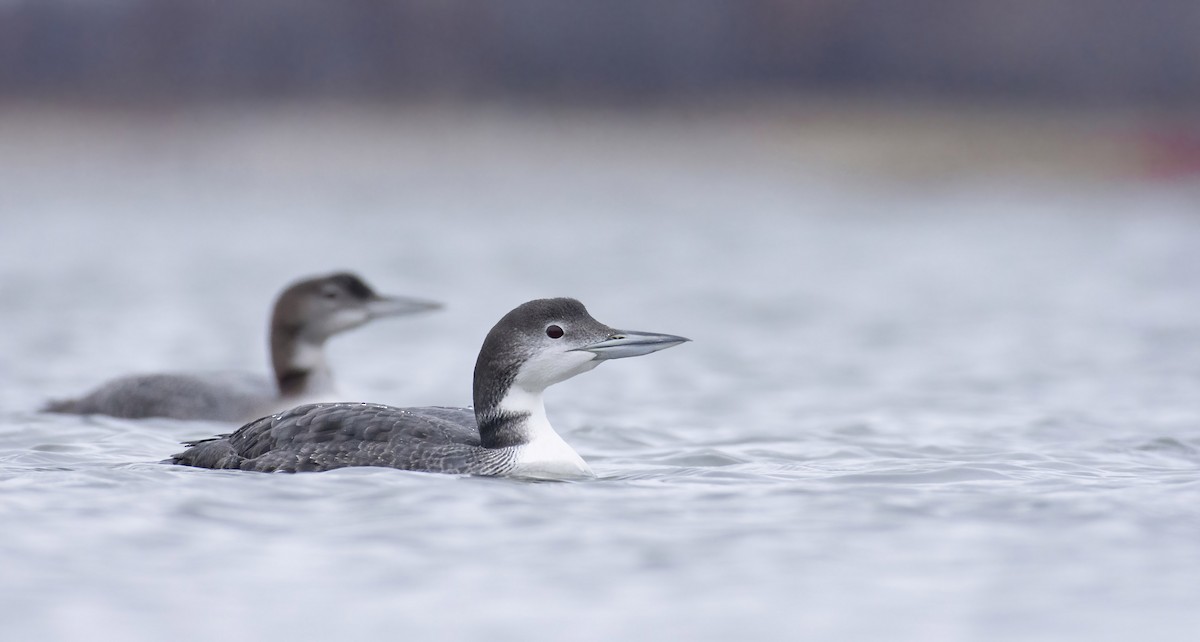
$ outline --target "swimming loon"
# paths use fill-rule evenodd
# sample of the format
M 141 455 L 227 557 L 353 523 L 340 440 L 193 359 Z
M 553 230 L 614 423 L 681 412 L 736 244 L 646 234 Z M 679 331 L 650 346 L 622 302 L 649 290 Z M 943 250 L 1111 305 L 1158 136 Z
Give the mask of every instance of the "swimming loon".
M 332 377 L 324 356 L 324 343 L 332 336 L 360 326 L 374 319 L 415 313 L 439 308 L 441 304 L 410 298 L 379 295 L 357 275 L 342 272 L 296 281 L 281 292 L 275 303 L 270 325 L 270 350 L 275 379 L 274 384 L 261 377 L 244 373 L 157 374 L 127 376 L 108 382 L 81 398 L 49 402 L 42 411 L 79 414 L 101 414 L 127 418 L 166 417 L 179 419 L 241 422 L 334 393 Z
M 352 466 L 377 466 L 430 472 L 557 479 L 593 476 L 590 467 L 555 431 L 546 418 L 542 392 L 551 385 L 590 370 L 606 360 L 643 355 L 686 342 L 684 337 L 613 329 L 593 319 L 582 304 L 572 298 L 527 301 L 507 314 L 489 331 L 479 353 L 474 372 L 474 409 L 437 407 L 401 408 L 362 403 L 340 403 L 305 405 L 248 423 L 234 433 L 188 443 L 189 449 L 173 456 L 168 463 L 208 468 L 290 472 L 327 470 Z

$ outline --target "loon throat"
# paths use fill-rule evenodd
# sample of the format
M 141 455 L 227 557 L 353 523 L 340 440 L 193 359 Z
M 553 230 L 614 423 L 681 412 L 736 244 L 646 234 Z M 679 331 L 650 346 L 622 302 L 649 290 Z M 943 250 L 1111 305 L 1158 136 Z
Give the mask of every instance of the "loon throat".
M 532 392 L 513 386 L 501 400 L 496 409 L 485 414 L 480 424 L 481 437 L 486 434 L 484 441 L 485 447 L 511 449 L 515 456 L 514 473 L 523 476 L 553 478 L 594 476 L 592 470 L 577 452 L 554 430 L 547 417 L 541 392 Z
M 333 391 L 332 374 L 326 361 L 323 346 L 307 342 L 297 341 L 278 346 L 273 355 L 273 363 L 280 395 L 286 397 L 298 397 L 327 394 Z

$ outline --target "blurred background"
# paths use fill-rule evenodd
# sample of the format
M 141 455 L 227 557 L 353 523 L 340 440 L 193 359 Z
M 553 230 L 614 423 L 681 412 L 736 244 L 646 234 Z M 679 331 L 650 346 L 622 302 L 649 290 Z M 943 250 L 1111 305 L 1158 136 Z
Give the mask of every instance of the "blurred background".
M 1135 7 L 1117 0 L 1021 0 L 1001 5 L 982 1 L 920 0 L 900 4 L 878 0 L 668 0 L 652 3 L 620 0 L 561 3 L 527 0 L 488 6 L 461 0 L 351 0 L 344 2 L 257 0 L 228 7 L 198 0 L 5 0 L 0 25 L 0 86 L 6 95 L 165 102 L 256 97 L 448 98 L 470 101 L 483 97 L 519 95 L 578 100 L 645 100 L 739 95 L 748 92 L 833 90 L 952 97 L 1025 99 L 1048 103 L 1180 106 L 1200 100 L 1198 77 L 1200 10 L 1188 0 L 1156 0 Z
M 236 102 L 336 100 L 406 105 L 435 102 L 441 107 L 496 102 L 627 110 L 653 107 L 747 109 L 768 104 L 802 114 L 845 136 L 846 116 L 858 127 L 875 126 L 895 136 L 915 121 L 926 126 L 911 134 L 920 140 L 944 126 L 993 127 L 1009 134 L 1031 129 L 993 114 L 972 121 L 967 105 L 1003 111 L 1056 110 L 1055 142 L 1082 144 L 1057 125 L 1104 115 L 1125 117 L 1087 136 L 1123 136 L 1151 172 L 1194 172 L 1198 144 L 1192 112 L 1200 98 L 1200 8 L 1187 0 L 1156 0 L 1135 6 L 1118 0 L 1022 0 L 1010 3 L 934 0 L 894 3 L 881 0 L 668 0 L 650 3 L 628 0 L 563 2 L 524 0 L 489 6 L 460 0 L 349 0 L 345 2 L 254 0 L 232 6 L 195 0 L 5 0 L 0 3 L 0 95 L 6 102 L 134 109 L 175 109 Z M 1039 130 L 1040 145 L 1004 147 L 1000 154 L 1045 156 L 1047 143 Z M 916 102 L 916 113 L 896 107 Z
M 407 113 L 406 123 L 457 113 L 473 123 L 518 116 L 542 132 L 547 111 L 595 124 L 642 117 L 692 119 L 684 135 L 725 132 L 740 140 L 755 135 L 793 160 L 812 161 L 832 170 L 865 171 L 900 178 L 963 173 L 1073 174 L 1097 177 L 1189 178 L 1200 171 L 1200 8 L 1188 0 L 1156 0 L 1134 6 L 1117 0 L 1021 0 L 1002 4 L 971 0 L 627 0 L 556 3 L 547 0 L 520 0 L 492 6 L 458 0 L 253 0 L 234 6 L 191 0 L 0 0 L 0 100 L 10 147 L 14 135 L 39 124 L 88 137 L 90 130 L 132 125 L 114 123 L 117 113 L 139 116 L 235 108 L 222 115 L 212 132 L 247 125 L 236 117 L 271 118 L 277 109 L 323 105 L 319 116 L 308 110 L 306 125 L 323 127 L 353 122 L 386 136 L 391 126 L 377 122 L 385 114 Z M 76 132 L 84 114 L 105 114 Z

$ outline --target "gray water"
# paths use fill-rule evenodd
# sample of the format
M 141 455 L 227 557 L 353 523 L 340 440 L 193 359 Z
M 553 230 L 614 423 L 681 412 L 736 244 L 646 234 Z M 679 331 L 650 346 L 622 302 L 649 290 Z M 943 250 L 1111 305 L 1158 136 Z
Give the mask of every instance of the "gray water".
M 682 126 L 389 118 L 350 126 L 333 117 L 109 117 L 94 123 L 58 114 L 0 117 L 0 311 L 0 637 L 6 640 L 453 639 L 1192 640 L 1200 621 L 1200 191 L 1191 185 L 1012 176 L 912 182 L 840 174 L 777 152 L 761 137 Z M 37 414 L 43 400 L 78 393 L 116 374 L 181 369 L 266 371 L 264 330 L 271 297 L 295 276 L 353 268 L 380 290 L 443 300 L 441 314 L 376 323 L 330 343 L 331 359 L 346 397 L 403 405 L 466 405 L 475 351 L 490 325 L 512 306 L 536 296 L 574 295 L 611 326 L 688 335 L 694 342 L 662 353 L 608 364 L 548 392 L 550 419 L 600 475 L 587 483 L 532 483 L 365 468 L 283 476 L 159 465 L 183 441 L 231 429 L 210 423 Z

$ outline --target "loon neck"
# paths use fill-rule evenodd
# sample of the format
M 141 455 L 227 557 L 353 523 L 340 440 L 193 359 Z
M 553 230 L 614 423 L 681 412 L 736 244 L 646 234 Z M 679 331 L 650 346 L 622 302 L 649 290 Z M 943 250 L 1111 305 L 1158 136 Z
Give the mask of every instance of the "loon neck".
M 302 397 L 326 394 L 333 391 L 332 374 L 326 361 L 323 341 L 317 341 L 301 336 L 298 330 L 285 327 L 273 327 L 271 335 L 271 345 L 272 363 L 279 392 L 281 397 Z
M 527 391 L 512 385 L 499 400 L 486 406 L 477 405 L 475 411 L 481 439 L 481 445 L 486 448 L 504 448 L 525 445 L 543 436 L 552 436 L 561 440 L 550 424 L 546 415 L 541 391 L 533 392 Z
M 515 455 L 515 473 L 538 477 L 592 476 L 592 471 L 574 449 L 570 447 L 552 427 L 545 413 L 542 391 L 529 391 L 513 385 L 493 408 L 476 408 L 476 417 L 483 447 L 490 449 L 510 449 Z

